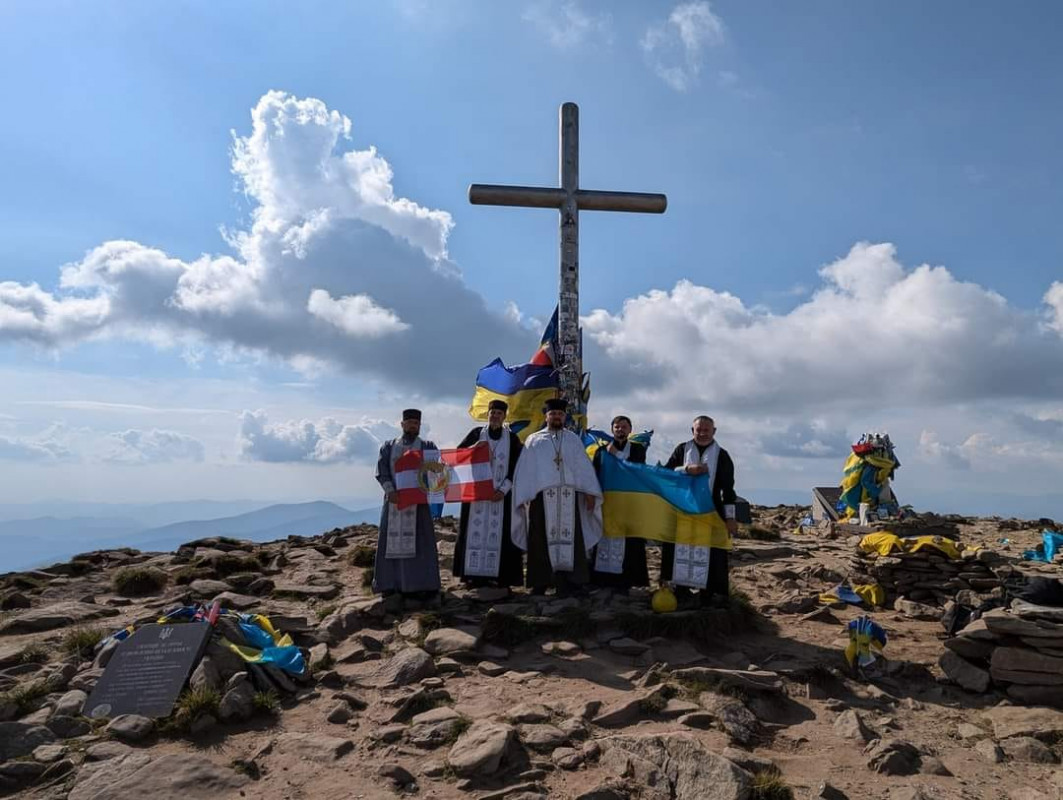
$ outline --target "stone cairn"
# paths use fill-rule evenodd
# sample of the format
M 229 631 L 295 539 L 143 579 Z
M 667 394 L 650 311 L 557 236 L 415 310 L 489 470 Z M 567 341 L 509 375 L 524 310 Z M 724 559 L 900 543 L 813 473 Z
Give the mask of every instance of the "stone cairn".
M 965 604 L 978 605 L 982 600 L 1001 594 L 1001 578 L 993 571 L 1005 561 L 999 554 L 989 550 L 964 551 L 961 559 L 952 559 L 938 549 L 927 546 L 915 552 L 894 552 L 887 556 L 861 550 L 858 538 L 853 553 L 849 559 L 849 580 L 852 585 L 878 583 L 885 591 L 887 605 L 893 606 L 899 598 L 939 606 L 960 596 Z
M 1010 609 L 992 609 L 970 623 L 955 636 L 944 642 L 946 649 L 938 663 L 950 679 L 968 691 L 983 693 L 993 686 L 1015 701 L 1027 705 L 1063 707 L 1063 608 L 1034 605 L 1018 599 L 1011 602 Z

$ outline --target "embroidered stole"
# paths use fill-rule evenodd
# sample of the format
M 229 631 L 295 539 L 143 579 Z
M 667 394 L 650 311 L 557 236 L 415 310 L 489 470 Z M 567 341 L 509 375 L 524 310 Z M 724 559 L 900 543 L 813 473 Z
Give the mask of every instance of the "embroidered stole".
M 701 589 L 707 587 L 710 548 L 703 546 L 687 545 L 676 543 L 673 570 L 673 582 L 677 585 Z M 697 445 L 693 440 L 686 442 L 684 454 L 684 466 L 703 464 L 708 467 L 708 479 L 710 494 L 713 490 L 720 448 L 715 440 L 699 457 Z
M 600 572 L 614 574 L 622 574 L 626 543 L 626 539 L 622 537 L 613 537 L 603 536 L 597 547 L 595 569 Z M 625 448 L 614 457 L 622 461 L 628 460 L 631 448 L 630 441 L 625 444 Z M 607 457 L 603 454 L 603 458 Z
M 412 505 L 400 510 L 395 503 L 388 502 L 388 513 L 386 559 L 403 559 L 416 557 L 416 528 L 418 505 Z M 405 446 L 400 438 L 393 441 L 391 451 L 391 460 L 392 480 L 394 481 L 396 462 L 406 451 L 423 449 L 419 436 L 409 446 Z
M 554 462 L 558 471 L 558 484 L 542 491 L 548 552 L 553 570 L 571 572 L 574 568 L 575 522 L 577 492 L 575 488 L 566 484 L 564 470 L 563 454 L 564 448 L 564 431 L 556 436 L 549 436 L 551 446 L 559 460 Z M 560 443 L 560 448 L 556 447 L 556 443 Z
M 465 576 L 498 577 L 504 532 L 503 528 L 505 504 L 511 501 L 508 493 L 501 501 L 476 501 L 470 503 L 465 546 L 464 572 Z M 481 429 L 479 440 L 488 442 L 491 453 L 492 475 L 495 488 L 499 490 L 507 479 L 510 452 L 510 429 L 503 425 L 502 434 L 497 441 L 490 439 L 487 425 Z

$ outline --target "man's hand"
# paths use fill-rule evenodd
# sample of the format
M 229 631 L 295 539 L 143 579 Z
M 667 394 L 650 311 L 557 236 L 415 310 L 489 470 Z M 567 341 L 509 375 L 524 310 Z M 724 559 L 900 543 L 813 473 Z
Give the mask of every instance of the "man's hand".
M 738 526 L 737 521 L 733 519 L 726 519 L 725 522 L 729 535 L 733 538 L 737 537 L 737 532 Z
M 492 502 L 498 502 L 503 500 L 506 494 L 500 490 L 496 489 L 492 498 Z
M 593 512 L 595 507 L 596 498 L 592 495 L 584 495 L 584 502 L 585 506 L 588 511 Z
M 389 503 L 397 503 L 399 498 L 399 493 L 396 489 L 396 491 L 392 491 L 387 493 L 387 499 Z
M 615 441 L 609 443 L 607 447 L 608 452 L 614 455 L 618 455 L 620 451 L 616 446 Z
M 686 466 L 686 474 L 694 476 L 708 473 L 707 465 L 702 464 L 698 464 L 696 465 L 690 465 Z

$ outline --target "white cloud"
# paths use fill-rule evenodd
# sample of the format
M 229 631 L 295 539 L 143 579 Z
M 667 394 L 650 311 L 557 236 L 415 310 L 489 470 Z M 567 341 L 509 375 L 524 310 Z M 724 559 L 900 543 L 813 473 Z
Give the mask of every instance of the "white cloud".
M 502 313 L 489 312 L 481 296 L 468 289 L 447 257 L 446 242 L 454 222 L 446 211 L 428 209 L 394 193 L 392 166 L 373 148 L 353 149 L 351 120 L 318 100 L 270 91 L 252 109 L 251 133 L 233 138 L 232 171 L 253 205 L 250 228 L 225 234 L 233 254 L 206 255 L 188 262 L 134 241 L 112 240 L 91 249 L 81 261 L 63 267 L 58 292 L 12 282 L 0 283 L 0 340 L 28 341 L 56 350 L 92 338 L 120 338 L 180 349 L 191 366 L 200 363 L 208 350 L 221 359 L 279 359 L 308 374 L 334 369 L 381 378 L 410 388 L 458 391 L 489 357 L 473 357 L 448 343 L 478 339 L 493 342 L 499 355 L 510 357 L 529 348 L 522 330 Z
M 145 430 L 130 429 L 125 431 L 113 433 L 109 436 L 114 447 L 102 458 L 106 461 L 131 464 L 150 464 L 177 461 L 191 461 L 200 462 L 204 460 L 205 449 L 203 443 L 190 435 L 171 430 L 157 429 Z
M 316 289 L 310 293 L 307 308 L 311 314 L 340 329 L 356 337 L 377 338 L 406 330 L 411 327 L 391 311 L 377 306 L 369 296 L 363 294 L 345 296 L 334 300 L 326 290 Z
M 69 439 L 65 425 L 53 424 L 39 434 L 32 436 L 0 436 L 0 460 L 27 462 L 43 462 L 47 463 L 72 459 L 76 456 L 69 446 Z
M 705 48 L 722 45 L 726 37 L 724 23 L 712 10 L 710 4 L 704 0 L 676 5 L 666 21 L 652 24 L 645 32 L 640 43 L 648 63 L 657 75 L 676 91 L 685 92 L 696 83 L 702 68 Z
M 293 420 L 270 423 L 266 412 L 259 410 L 254 412 L 245 410 L 240 416 L 240 428 L 238 436 L 238 447 L 242 456 L 248 460 L 278 463 L 293 462 L 306 462 L 323 464 L 343 462 L 366 462 L 375 459 L 382 442 L 399 434 L 395 425 L 378 420 L 363 420 L 356 425 L 342 424 L 332 418 L 327 417 L 315 422 L 308 420 Z
M 522 15 L 523 19 L 545 35 L 552 45 L 560 49 L 570 49 L 596 40 L 611 41 L 612 20 L 610 14 L 593 14 L 585 11 L 577 0 L 537 0 L 527 7 Z
M 682 280 L 670 291 L 656 290 L 626 301 L 618 314 L 596 309 L 584 318 L 585 337 L 613 361 L 655 374 L 658 386 L 646 381 L 643 396 L 658 407 L 689 410 L 695 402 L 712 413 L 716 408 L 749 414 L 777 411 L 793 414 L 830 408 L 857 410 L 863 405 L 905 407 L 996 398 L 1051 398 L 1063 394 L 1063 340 L 1040 325 L 1036 314 L 1010 306 L 1002 296 L 975 284 L 959 281 L 945 268 L 924 265 L 909 270 L 897 261 L 894 245 L 859 243 L 841 259 L 819 270 L 824 284 L 807 300 L 784 315 L 749 308 L 736 296 Z
M 823 458 L 844 459 L 850 450 L 851 439 L 844 430 L 832 430 L 821 424 L 793 423 L 782 430 L 773 431 L 762 436 L 759 443 L 759 450 L 766 455 L 788 458 Z
M 1049 326 L 1060 334 L 1063 334 L 1063 282 L 1054 282 L 1044 296 L 1044 301 L 1048 307 L 1049 315 Z

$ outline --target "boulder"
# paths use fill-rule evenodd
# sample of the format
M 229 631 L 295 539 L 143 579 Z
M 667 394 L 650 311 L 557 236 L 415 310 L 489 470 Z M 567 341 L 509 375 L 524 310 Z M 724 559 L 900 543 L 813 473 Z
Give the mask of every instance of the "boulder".
M 894 608 L 906 617 L 917 620 L 935 621 L 941 618 L 941 610 L 935 607 L 903 598 L 899 597 L 894 604 Z
M 1014 647 L 997 647 L 992 655 L 991 664 L 991 671 L 1021 671 L 1043 673 L 1049 673 L 1055 675 L 1063 674 L 1063 658 L 1053 657 L 1030 649 Z M 1055 683 L 1045 679 L 1044 684 Z
M 939 658 L 939 665 L 948 677 L 967 691 L 983 693 L 987 690 L 990 684 L 990 672 L 975 665 L 961 657 L 951 650 L 945 650 Z
M 86 603 L 70 601 L 58 603 L 25 611 L 9 619 L 0 626 L 0 634 L 19 634 L 46 631 L 88 622 L 118 615 L 118 609 Z
M 986 711 L 984 715 L 993 727 L 994 735 L 998 740 L 1018 736 L 1050 737 L 1054 738 L 1063 735 L 1063 712 L 1045 708 L 1032 708 L 1009 706 L 999 706 Z
M 1004 753 L 1010 760 L 1020 762 L 1048 764 L 1058 764 L 1059 759 L 1054 752 L 1038 739 L 1028 736 L 1019 736 L 1006 739 L 1000 742 L 1000 746 Z
M 602 759 L 603 767 L 610 769 L 617 777 L 628 779 L 641 788 L 641 797 L 660 797 L 678 800 L 744 800 L 749 796 L 752 776 L 728 759 L 706 750 L 691 735 L 680 733 L 609 737 L 599 740 L 606 752 Z
M 487 776 L 493 774 L 499 770 L 504 756 L 515 741 L 516 731 L 512 726 L 500 723 L 482 720 L 474 723 L 453 745 L 448 756 L 448 763 L 459 777 L 469 777 L 473 775 Z
M 386 661 L 382 662 L 379 668 L 368 678 L 358 681 L 368 685 L 380 688 L 404 686 L 436 675 L 436 668 L 431 656 L 426 651 L 412 647 L 400 651 Z
M 354 743 L 348 739 L 307 733 L 293 733 L 283 733 L 278 737 L 276 746 L 278 751 L 300 758 L 320 763 L 329 763 L 335 761 L 349 753 L 354 749 Z
M 477 645 L 479 634 L 478 630 L 453 628 L 440 628 L 429 633 L 425 639 L 424 648 L 431 655 L 447 655 L 455 653 L 473 651 Z
M 567 743 L 569 737 L 561 730 L 555 726 L 547 724 L 527 724 L 520 727 L 520 737 L 525 746 L 533 750 L 542 751 L 551 751 Z
M 516 723 L 543 723 L 552 719 L 554 712 L 545 705 L 537 703 L 520 703 L 505 713 L 505 717 L 509 720 Z
M 1011 698 L 1024 705 L 1033 706 L 1045 706 L 1063 708 L 1063 686 L 1046 686 L 1014 684 L 1007 687 L 1006 694 Z
M 911 743 L 900 740 L 882 740 L 869 751 L 868 768 L 877 773 L 887 775 L 911 775 L 917 773 L 920 767 L 920 753 Z
M 568 747 L 557 747 L 551 754 L 551 761 L 557 766 L 562 769 L 571 770 L 577 769 L 585 761 L 582 752 Z
M 119 739 L 130 742 L 140 742 L 152 734 L 155 726 L 153 720 L 143 716 L 132 714 L 126 714 L 114 718 L 106 727 L 106 732 Z
M 862 716 L 858 711 L 850 709 L 841 713 L 835 720 L 833 727 L 836 735 L 844 739 L 855 741 L 864 744 L 877 737 L 866 725 Z
M 341 588 L 335 584 L 315 585 L 284 581 L 280 581 L 275 584 L 273 591 L 274 596 L 283 596 L 303 600 L 308 599 L 331 600 L 338 596 Z
M 70 794 L 70 800 L 141 800 L 148 797 L 159 800 L 207 800 L 230 795 L 246 785 L 250 779 L 230 767 L 217 764 L 204 756 L 192 753 L 173 753 L 152 759 L 129 774 L 112 772 L 107 768 L 94 772 L 93 777 L 101 778 L 97 792 Z M 133 756 L 127 756 L 122 762 L 136 763 Z M 114 781 L 106 780 L 112 777 L 118 778 Z M 81 783 L 75 784 L 75 792 Z
M 991 739 L 986 738 L 978 741 L 974 747 L 974 751 L 986 761 L 991 764 L 1001 763 L 1004 757 L 1003 752 L 999 746 Z
M 226 683 L 225 692 L 219 705 L 218 715 L 222 721 L 227 722 L 246 720 L 253 716 L 255 709 L 254 703 L 255 691 L 247 673 L 237 673 Z
M 228 583 L 222 581 L 209 579 L 195 579 L 189 585 L 189 590 L 193 596 L 202 599 L 209 599 L 227 592 L 231 592 L 232 588 Z
M 54 715 L 76 716 L 81 714 L 88 696 L 84 691 L 75 689 L 67 692 L 57 702 L 54 711 Z
M 47 728 L 53 732 L 59 739 L 68 739 L 86 735 L 91 732 L 92 728 L 88 720 L 81 716 L 53 715 L 46 723 Z
M 0 722 L 0 762 L 11 760 L 30 755 L 36 748 L 42 745 L 55 743 L 57 737 L 54 733 L 44 726 L 21 722 Z
M 721 729 L 725 731 L 732 739 L 740 744 L 747 745 L 752 743 L 760 737 L 762 731 L 759 721 L 753 713 L 737 699 L 711 692 L 704 692 L 699 697 L 698 702 L 705 711 L 713 715 Z

